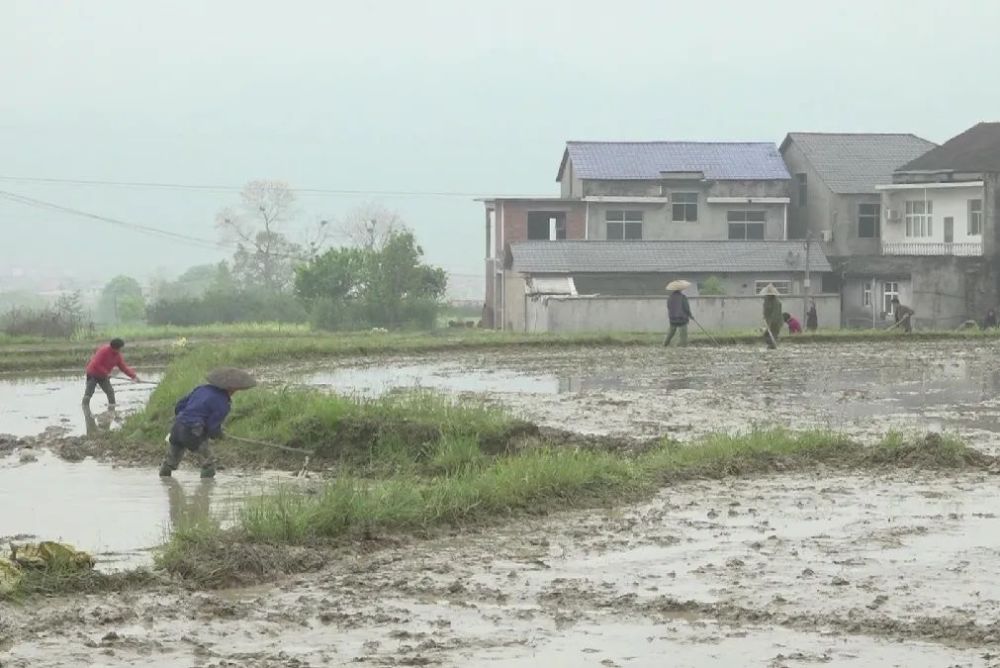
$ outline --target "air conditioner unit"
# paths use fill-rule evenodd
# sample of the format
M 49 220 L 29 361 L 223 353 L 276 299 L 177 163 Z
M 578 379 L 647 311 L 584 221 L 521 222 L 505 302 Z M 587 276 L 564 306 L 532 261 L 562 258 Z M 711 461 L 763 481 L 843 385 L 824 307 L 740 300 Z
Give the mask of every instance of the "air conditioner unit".
M 902 218 L 898 209 L 886 209 L 886 217 L 887 221 L 892 222 L 899 222 Z
M 832 230 L 821 230 L 820 237 L 823 242 L 833 242 L 833 234 Z

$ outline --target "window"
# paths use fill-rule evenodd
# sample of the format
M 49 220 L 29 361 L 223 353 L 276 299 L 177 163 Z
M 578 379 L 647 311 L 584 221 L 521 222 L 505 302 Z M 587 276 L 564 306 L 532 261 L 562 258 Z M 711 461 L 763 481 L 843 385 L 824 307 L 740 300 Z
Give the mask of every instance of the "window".
M 782 295 L 788 295 L 792 294 L 792 282 L 789 280 L 755 280 L 754 285 L 755 294 L 760 294 L 760 292 L 770 284 L 773 284 L 778 293 Z
M 973 199 L 968 201 L 968 227 L 967 234 L 970 236 L 981 235 L 983 231 L 983 203 L 981 199 Z
M 933 206 L 933 202 L 928 200 L 905 201 L 905 237 L 926 237 L 933 236 L 932 220 Z
M 858 236 L 861 238 L 878 238 L 880 235 L 880 204 L 865 204 L 863 203 L 858 205 Z
M 527 216 L 528 234 L 528 240 L 561 240 L 566 239 L 566 234 L 565 213 L 559 212 L 528 212 Z
M 890 316 L 894 315 L 894 305 L 891 299 L 899 297 L 899 286 L 897 282 L 888 281 L 883 284 L 883 311 Z
M 872 286 L 869 282 L 862 285 L 862 302 L 864 307 L 871 307 L 872 303 Z
M 797 183 L 798 205 L 800 207 L 805 207 L 807 203 L 807 175 L 804 173 L 797 173 L 796 176 Z
M 727 220 L 729 224 L 729 240 L 763 240 L 766 217 L 766 213 L 761 211 L 729 210 L 727 214 Z
M 698 193 L 694 192 L 680 192 L 672 194 L 672 222 L 697 222 L 698 216 Z
M 643 215 L 641 211 L 633 211 L 611 210 L 606 212 L 606 238 L 609 240 L 642 240 Z

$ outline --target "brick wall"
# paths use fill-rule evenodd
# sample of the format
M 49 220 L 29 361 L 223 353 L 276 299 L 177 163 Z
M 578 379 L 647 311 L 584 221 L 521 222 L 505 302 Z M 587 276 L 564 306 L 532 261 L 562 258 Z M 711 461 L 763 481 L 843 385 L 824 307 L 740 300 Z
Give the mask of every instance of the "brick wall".
M 501 219 L 504 227 L 502 241 L 498 237 L 496 246 L 498 255 L 503 254 L 503 244 L 527 240 L 528 236 L 527 216 L 529 212 L 561 212 L 566 214 L 566 238 L 581 240 L 585 238 L 586 215 L 586 205 L 579 202 L 523 201 L 506 200 L 497 202 L 497 232 L 499 237 Z

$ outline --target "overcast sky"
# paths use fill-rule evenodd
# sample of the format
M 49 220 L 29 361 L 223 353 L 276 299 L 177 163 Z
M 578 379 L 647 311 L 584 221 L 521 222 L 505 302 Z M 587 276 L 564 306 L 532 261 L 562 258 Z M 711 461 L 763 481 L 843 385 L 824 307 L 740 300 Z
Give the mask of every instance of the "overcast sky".
M 0 176 L 238 186 L 254 178 L 284 179 L 296 187 L 367 191 L 557 194 L 554 178 L 566 139 L 781 140 L 787 131 L 912 132 L 939 143 L 980 120 L 1000 120 L 1000 88 L 996 84 L 1000 3 L 994 0 L 738 1 L 688 2 L 486 1 L 392 2 L 141 0 L 0 0 Z M 123 272 L 147 277 L 154 270 L 176 273 L 191 265 L 223 258 L 225 252 L 123 230 L 94 220 L 0 200 L 0 268 L 40 268 L 102 278 Z M 233 192 L 30 183 L 1 178 L 0 189 L 118 219 L 214 239 L 213 214 L 237 199 Z M 431 261 L 457 273 L 482 274 L 483 208 L 469 196 L 356 196 L 330 194 L 300 196 L 303 221 L 337 217 L 366 199 L 397 209 L 415 230 Z M 10 271 L 0 271 L 1 290 Z

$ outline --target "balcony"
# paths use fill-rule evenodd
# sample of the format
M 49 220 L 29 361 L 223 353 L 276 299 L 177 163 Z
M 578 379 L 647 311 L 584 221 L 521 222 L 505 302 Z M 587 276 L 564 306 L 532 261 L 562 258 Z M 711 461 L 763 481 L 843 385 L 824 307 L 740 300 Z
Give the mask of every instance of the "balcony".
M 883 240 L 881 244 L 881 255 L 908 256 L 941 256 L 974 257 L 983 255 L 983 241 L 960 242 L 956 243 L 908 241 L 901 242 L 888 241 Z

